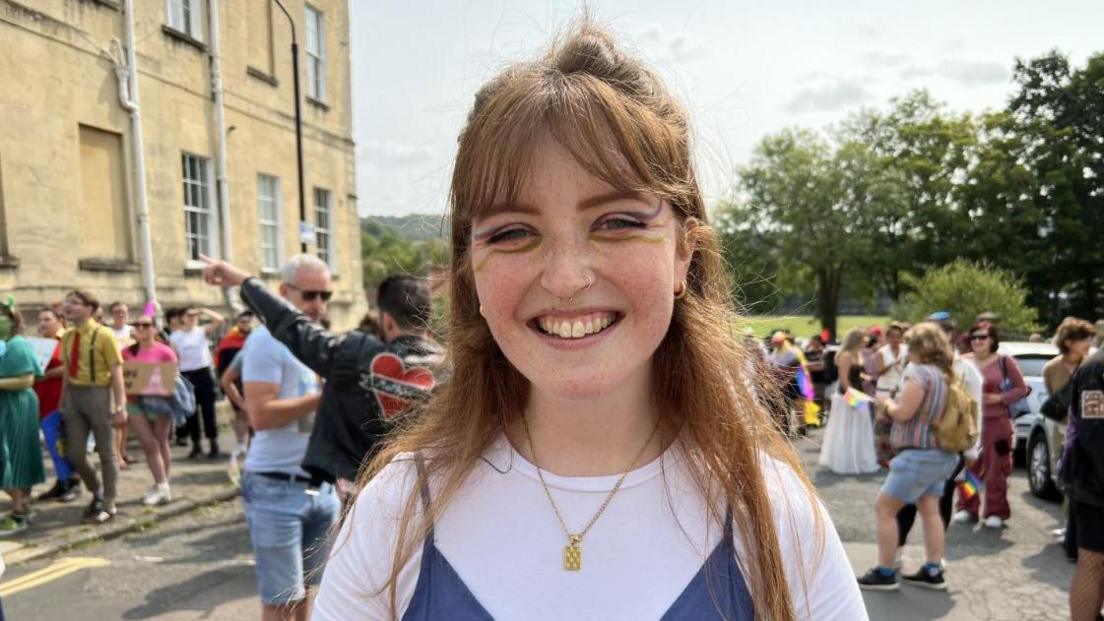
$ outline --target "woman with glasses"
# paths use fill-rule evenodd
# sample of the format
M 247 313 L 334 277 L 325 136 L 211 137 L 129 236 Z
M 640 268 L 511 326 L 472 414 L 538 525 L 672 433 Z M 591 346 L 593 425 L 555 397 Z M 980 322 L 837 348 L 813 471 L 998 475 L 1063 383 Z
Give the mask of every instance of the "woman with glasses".
M 1010 508 L 1007 498 L 1007 480 L 1013 469 L 1014 428 L 1010 406 L 1027 395 L 1029 391 L 1014 357 L 998 354 L 999 338 L 996 326 L 987 322 L 978 322 L 968 333 L 972 352 L 964 357 L 973 361 L 983 380 L 983 418 L 980 456 L 968 469 L 984 483 L 984 513 L 980 516 L 985 527 L 1000 529 L 1010 517 Z M 952 519 L 957 523 L 977 522 L 982 505 L 980 492 L 967 499 L 960 497 L 957 511 Z
M 128 397 L 129 426 L 138 437 L 155 484 L 145 493 L 142 501 L 144 505 L 153 506 L 171 502 L 169 481 L 171 458 L 170 434 L 173 428 L 173 420 L 170 402 L 175 385 L 175 376 L 165 376 L 156 370 L 146 391 L 142 395 Z M 123 350 L 122 355 L 124 362 L 139 362 L 153 365 L 168 363 L 177 364 L 178 357 L 171 347 L 159 340 L 154 318 L 144 315 L 134 325 L 136 342 Z
M 396 432 L 361 474 L 362 490 L 335 540 L 312 617 L 318 621 L 345 619 L 772 619 L 867 619 L 838 535 L 791 448 L 760 399 L 782 397 L 752 365 L 757 356 L 740 337 L 715 231 L 710 227 L 694 169 L 689 118 L 648 67 L 624 52 L 605 31 L 586 23 L 560 38 L 544 56 L 508 67 L 479 91 L 459 140 L 452 185 L 449 355 L 450 377 L 421 412 Z

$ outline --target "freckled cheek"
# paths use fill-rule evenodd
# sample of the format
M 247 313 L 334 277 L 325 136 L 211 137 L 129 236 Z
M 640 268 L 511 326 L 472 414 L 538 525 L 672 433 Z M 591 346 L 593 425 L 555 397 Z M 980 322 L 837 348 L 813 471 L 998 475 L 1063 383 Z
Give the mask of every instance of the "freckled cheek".
M 484 268 L 475 275 L 475 285 L 480 304 L 483 308 L 484 317 L 493 330 L 507 322 L 514 321 L 532 277 L 528 274 L 528 270 L 505 257 L 496 257 L 488 261 Z

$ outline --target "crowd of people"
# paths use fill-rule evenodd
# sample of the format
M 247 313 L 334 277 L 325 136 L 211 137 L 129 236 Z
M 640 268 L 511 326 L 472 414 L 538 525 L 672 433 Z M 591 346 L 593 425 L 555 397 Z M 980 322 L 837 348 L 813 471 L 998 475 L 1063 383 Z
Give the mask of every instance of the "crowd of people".
M 956 517 L 1000 528 L 1009 518 L 1006 482 L 1011 465 L 1009 412 L 1025 393 L 1016 361 L 1000 354 L 997 326 L 980 321 L 960 338 L 945 312 L 917 325 L 849 332 L 836 353 L 822 336 L 804 350 L 784 331 L 772 335 L 766 352 L 752 338 L 732 339 L 738 318 L 694 169 L 687 116 L 651 70 L 623 51 L 609 34 L 585 20 L 538 59 L 508 67 L 480 90 L 460 136 L 452 189 L 448 354 L 429 334 L 430 295 L 426 282 L 403 274 L 386 279 L 377 289 L 377 311 L 353 331 L 337 335 L 323 325 L 333 283 L 326 263 L 310 255 L 296 255 L 282 267 L 276 292 L 234 265 L 205 258 L 204 280 L 215 287 L 237 287 L 250 310 L 210 349 L 226 320 L 205 308 L 169 309 L 163 334 L 151 304 L 128 331 L 128 309 L 110 306 L 111 328 L 94 318 L 100 301 L 79 289 L 39 315 L 40 331 L 59 342 L 44 372 L 18 334 L 22 319 L 12 299 L 0 308 L 0 403 L 16 414 L 0 418 L 0 434 L 8 445 L 0 484 L 13 497 L 12 530 L 26 527 L 29 489 L 43 480 L 38 415 L 59 477 L 48 497 L 68 502 L 87 489 L 92 496 L 85 518 L 98 524 L 114 517 L 118 469 L 129 466 L 118 431 L 129 428 L 138 438 L 153 478 L 146 504 L 171 502 L 171 433 L 198 459 L 222 457 L 213 405 L 218 385 L 235 407 L 233 464 L 237 464 L 264 619 L 519 618 L 866 619 L 860 588 L 896 590 L 902 548 L 917 515 L 924 533 L 925 563 L 901 579 L 920 586 L 944 589 L 943 540 L 959 475 L 983 488 L 979 497 L 961 497 Z M 1069 428 L 1064 469 L 1079 557 L 1071 604 L 1076 621 L 1096 616 L 1104 589 L 1104 458 L 1104 357 L 1079 358 L 1082 331 L 1064 332 L 1062 368 L 1052 371 L 1056 387 L 1068 372 Z M 789 440 L 826 421 L 822 465 L 848 475 L 890 470 L 874 506 L 878 547 L 877 564 L 856 581 L 837 532 Z M 160 394 L 126 395 L 122 369 L 127 363 L 176 364 L 180 373 Z M 89 461 L 89 436 L 99 456 L 102 480 Z
M 1011 517 L 1007 482 L 1013 468 L 1014 417 L 1029 411 L 1025 398 L 1031 392 L 1014 357 L 1000 353 L 1000 332 L 994 320 L 980 320 L 961 333 L 948 313 L 937 312 L 915 327 L 892 322 L 884 332 L 880 326 L 850 330 L 832 352 L 821 335 L 810 338 L 804 350 L 820 400 L 830 405 L 818 459 L 819 465 L 841 475 L 862 475 L 888 469 L 888 475 L 874 504 L 878 549 L 877 564 L 857 581 L 866 590 L 898 590 L 900 582 L 944 590 L 943 534 L 951 523 L 977 523 L 992 529 L 1006 528 Z M 1096 419 L 1104 417 L 1104 405 L 1099 388 L 1104 382 L 1098 362 L 1104 333 L 1088 321 L 1068 316 L 1058 327 L 1052 340 L 1059 353 L 1042 368 L 1046 393 L 1041 412 L 1062 425 L 1064 444 L 1056 478 L 1066 497 L 1067 526 L 1057 532 L 1069 559 L 1078 563 L 1070 596 L 1071 618 L 1095 620 L 1104 601 L 1101 496 L 1098 481 L 1102 461 Z M 923 526 L 926 563 L 914 573 L 901 574 L 902 550 L 918 514 Z M 950 426 L 967 412 L 973 421 L 959 430 L 971 441 L 950 449 Z M 778 331 L 767 342 L 775 347 L 793 337 Z M 1080 434 L 1082 429 L 1092 429 L 1092 441 Z

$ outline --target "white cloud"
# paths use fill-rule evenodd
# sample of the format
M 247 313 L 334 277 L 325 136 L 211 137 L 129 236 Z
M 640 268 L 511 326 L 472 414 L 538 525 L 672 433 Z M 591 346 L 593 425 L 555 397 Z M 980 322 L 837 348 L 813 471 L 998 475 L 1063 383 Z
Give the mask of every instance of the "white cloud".
M 406 168 L 413 165 L 435 163 L 437 158 L 434 150 L 426 146 L 404 144 L 391 141 L 367 141 L 357 147 L 357 164 L 377 168 Z
M 1000 63 L 988 61 L 970 61 L 959 59 L 953 59 L 942 62 L 939 69 L 939 74 L 965 85 L 999 84 L 1008 82 L 1010 75 L 1010 71 L 1006 65 Z
M 791 114 L 799 114 L 809 112 L 832 112 L 852 107 L 870 101 L 873 97 L 872 93 L 865 86 L 863 81 L 844 79 L 835 79 L 828 82 L 802 88 L 795 94 L 785 106 L 785 111 Z
M 912 58 L 908 54 L 904 53 L 887 53 L 880 50 L 871 50 L 864 53 L 860 58 L 861 62 L 870 65 L 885 67 L 894 67 L 908 64 Z

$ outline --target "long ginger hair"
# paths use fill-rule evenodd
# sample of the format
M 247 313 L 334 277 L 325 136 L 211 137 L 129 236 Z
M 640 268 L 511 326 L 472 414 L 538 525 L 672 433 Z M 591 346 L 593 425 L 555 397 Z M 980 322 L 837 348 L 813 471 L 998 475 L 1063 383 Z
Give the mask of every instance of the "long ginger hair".
M 747 555 L 742 559 L 758 617 L 779 621 L 795 619 L 761 460 L 765 454 L 792 466 L 812 499 L 815 494 L 789 444 L 783 439 L 769 410 L 778 395 L 739 330 L 716 234 L 710 227 L 693 167 L 687 115 L 648 68 L 619 50 L 608 34 L 585 19 L 573 32 L 557 41 L 541 59 L 511 65 L 481 88 L 460 137 L 451 188 L 451 312 L 448 336 L 448 365 L 451 377 L 420 413 L 396 431 L 360 474 L 361 486 L 400 454 L 419 451 L 428 458 L 416 486 L 433 479 L 435 491 L 431 514 L 417 521 L 418 487 L 410 489 L 400 521 L 393 563 L 388 583 L 392 615 L 397 617 L 396 586 L 400 570 L 490 445 L 523 415 L 530 382 L 505 358 L 480 314 L 470 257 L 471 225 L 490 205 L 513 200 L 527 181 L 532 152 L 543 132 L 554 137 L 587 171 L 618 189 L 648 193 L 668 200 L 681 224 L 680 244 L 693 250 L 685 297 L 676 301 L 669 330 L 652 358 L 654 399 L 661 414 L 666 443 L 679 442 L 716 525 L 730 506 Z M 818 539 L 822 529 L 817 513 Z

